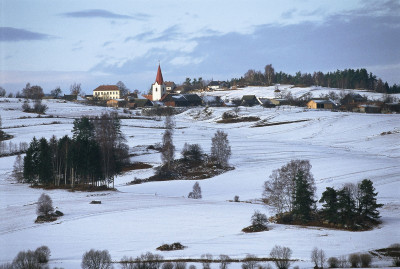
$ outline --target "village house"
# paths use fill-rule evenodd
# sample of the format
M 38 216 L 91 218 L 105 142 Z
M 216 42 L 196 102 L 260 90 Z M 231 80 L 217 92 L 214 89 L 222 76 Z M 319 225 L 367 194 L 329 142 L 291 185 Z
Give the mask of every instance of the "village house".
M 202 106 L 202 99 L 196 94 L 169 94 L 165 96 L 160 100 L 167 106 L 178 107 L 198 106 Z
M 335 105 L 332 101 L 324 99 L 312 99 L 314 100 L 310 100 L 307 104 L 307 108 L 312 109 L 333 109 Z
M 166 91 L 170 93 L 173 92 L 174 92 L 175 88 L 176 88 L 176 84 L 174 82 L 170 81 L 166 81 L 165 83 Z
M 241 106 L 250 106 L 260 105 L 262 104 L 258 98 L 254 95 L 244 95 L 241 100 Z
M 105 100 L 116 99 L 120 99 L 120 92 L 119 88 L 115 85 L 102 85 L 93 90 L 93 98 L 96 99 Z

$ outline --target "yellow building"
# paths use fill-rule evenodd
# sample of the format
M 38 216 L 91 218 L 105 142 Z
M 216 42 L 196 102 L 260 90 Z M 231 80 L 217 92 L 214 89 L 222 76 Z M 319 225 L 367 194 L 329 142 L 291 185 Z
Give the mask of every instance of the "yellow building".
M 115 99 L 119 99 L 120 97 L 120 92 L 119 88 L 115 85 L 102 85 L 93 90 L 93 98 L 98 99 L 106 100 Z
M 334 105 L 335 104 L 331 101 L 327 100 L 322 100 L 312 99 L 314 100 L 310 100 L 307 104 L 307 107 L 310 109 L 333 109 Z

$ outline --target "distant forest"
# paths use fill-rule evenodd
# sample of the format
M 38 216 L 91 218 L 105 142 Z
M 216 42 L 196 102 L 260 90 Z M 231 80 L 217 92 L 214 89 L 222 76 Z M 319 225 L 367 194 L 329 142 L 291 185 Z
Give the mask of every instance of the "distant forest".
M 253 69 L 248 70 L 241 78 L 235 78 L 231 79 L 230 84 L 232 86 L 247 86 L 251 85 L 258 86 L 268 86 L 276 84 L 292 84 L 292 85 L 308 87 L 313 85 L 333 88 L 352 89 L 366 89 L 381 93 L 400 93 L 400 85 L 395 84 L 391 86 L 386 82 L 374 75 L 363 68 L 354 70 L 355 69 L 336 70 L 338 71 L 324 73 L 320 71 L 312 73 L 304 73 L 298 72 L 294 75 L 288 74 L 282 71 L 276 72 L 275 71 L 271 64 L 265 66 L 264 71 L 257 71 Z

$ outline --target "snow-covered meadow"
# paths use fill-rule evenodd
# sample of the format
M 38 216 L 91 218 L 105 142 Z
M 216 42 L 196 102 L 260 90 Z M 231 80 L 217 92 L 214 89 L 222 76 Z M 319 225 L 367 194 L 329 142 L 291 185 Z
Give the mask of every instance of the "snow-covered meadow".
M 131 171 L 115 179 L 117 191 L 89 193 L 60 190 L 44 191 L 52 197 L 54 205 L 66 215 L 54 223 L 35 224 L 35 203 L 43 191 L 12 181 L 11 174 L 15 156 L 0 158 L 0 263 L 10 262 L 20 250 L 34 249 L 45 244 L 51 249 L 51 267 L 79 268 L 83 252 L 93 249 L 108 249 L 113 260 L 119 260 L 124 256 L 137 256 L 148 251 L 155 252 L 157 247 L 165 243 L 179 242 L 188 247 L 183 250 L 170 252 L 156 252 L 167 258 L 199 258 L 201 254 L 210 253 L 214 255 L 226 254 L 233 258 L 244 258 L 248 253 L 267 258 L 274 244 L 290 247 L 298 266 L 311 268 L 310 255 L 312 248 L 317 247 L 324 249 L 328 257 L 344 255 L 386 247 L 394 243 L 400 243 L 400 122 L 400 115 L 363 114 L 307 110 L 303 108 L 285 106 L 271 109 L 259 107 L 241 108 L 240 114 L 257 116 L 269 122 L 308 120 L 302 122 L 264 127 L 253 128 L 254 123 L 219 124 L 215 123 L 228 108 L 209 108 L 213 115 L 201 118 L 202 108 L 194 108 L 176 116 L 176 128 L 173 136 L 177 158 L 185 142 L 200 144 L 206 153 L 210 151 L 211 139 L 216 130 L 221 129 L 228 133 L 232 149 L 231 165 L 236 169 L 213 178 L 199 181 L 204 199 L 194 200 L 186 198 L 195 181 L 152 182 L 140 185 L 125 185 L 135 178 L 145 178 L 153 173 L 153 169 Z M 274 213 L 257 201 L 261 196 L 263 184 L 273 171 L 292 159 L 310 159 L 317 186 L 317 198 L 329 186 L 339 187 L 348 182 L 357 182 L 367 178 L 372 180 L 378 192 L 378 202 L 385 204 L 381 211 L 383 224 L 375 230 L 363 232 L 350 232 L 327 229 L 270 224 L 270 231 L 250 234 L 242 233 L 241 229 L 249 225 L 254 210 L 258 210 L 270 216 Z M 59 137 L 71 133 L 73 119 L 82 115 L 97 115 L 107 109 L 51 100 L 43 102 L 50 107 L 46 113 L 54 118 L 36 118 L 35 114 L 21 112 L 22 103 L 16 99 L 4 99 L 0 100 L 0 110 L 4 131 L 14 136 L 12 143 L 30 142 L 33 136 L 50 138 L 53 134 Z M 159 153 L 143 152 L 143 146 L 152 145 L 161 141 L 163 130 L 158 128 L 163 125 L 162 121 L 146 119 L 123 119 L 121 125 L 131 151 L 145 153 L 131 159 L 158 166 L 161 162 Z M 229 202 L 237 194 L 241 201 L 251 201 L 254 203 L 239 203 Z M 381 266 L 389 265 L 390 261 L 380 262 L 374 259 L 373 264 Z M 103 204 L 97 205 L 88 204 L 93 200 L 101 200 Z M 390 130 L 392 134 L 380 135 Z

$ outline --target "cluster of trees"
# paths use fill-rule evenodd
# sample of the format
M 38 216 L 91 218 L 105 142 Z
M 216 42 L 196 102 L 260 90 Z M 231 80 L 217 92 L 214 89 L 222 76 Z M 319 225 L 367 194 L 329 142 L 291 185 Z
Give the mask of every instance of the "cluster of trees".
M 202 163 L 203 162 L 210 162 L 215 165 L 219 166 L 223 168 L 228 167 L 228 162 L 231 155 L 231 148 L 229 144 L 228 136 L 225 132 L 218 130 L 212 139 L 211 154 L 209 158 L 203 152 L 203 150 L 199 144 L 191 144 L 185 143 L 185 144 L 181 153 L 182 157 L 181 161 L 186 162 Z M 173 118 L 169 115 L 165 117 L 165 129 L 162 140 L 161 151 L 161 157 L 163 164 L 158 170 L 158 174 L 166 177 L 170 177 L 174 174 L 175 148 L 173 141 L 173 135 L 175 124 Z
M 336 70 L 338 71 L 324 73 L 320 71 L 312 73 L 314 74 L 298 72 L 294 75 L 288 74 L 284 72 L 275 72 L 275 70 L 270 63 L 269 65 L 265 65 L 264 72 L 251 69 L 246 72 L 241 78 L 231 79 L 231 85 L 265 85 L 269 86 L 277 83 L 280 84 L 288 84 L 308 86 L 314 85 L 334 88 L 353 89 L 361 88 L 383 93 L 400 93 L 400 85 L 395 85 L 389 86 L 387 82 L 383 82 L 382 80 L 363 68 L 359 69 L 354 69 Z
M 208 83 L 208 81 L 203 80 L 202 76 L 197 79 L 195 78 L 192 79 L 188 77 L 187 77 L 183 83 L 182 85 L 184 91 L 188 91 L 196 89 L 201 89 L 205 88 Z
M 377 196 L 371 180 L 365 179 L 356 185 L 352 184 L 347 184 L 340 190 L 328 187 L 319 201 L 322 205 L 322 209 L 318 211 L 316 207 L 315 186 L 315 182 L 311 170 L 311 163 L 307 160 L 293 160 L 280 168 L 273 171 L 269 180 L 264 183 L 263 199 L 265 203 L 273 208 L 277 212 L 278 221 L 285 223 L 302 223 L 306 224 L 312 221 L 325 222 L 335 225 L 341 225 L 351 229 L 357 229 L 358 227 L 367 228 L 372 224 L 376 224 L 380 218 L 378 210 L 382 205 L 377 203 L 376 196 Z
M 0 268 L 9 269 L 35 269 L 48 268 L 46 264 L 48 263 L 51 252 L 49 248 L 46 246 L 42 246 L 40 247 L 39 247 L 35 250 L 20 251 L 14 259 L 12 263 L 9 263 L 0 265 Z
M 120 129 L 120 121 L 116 112 L 109 113 L 105 112 L 101 116 L 89 118 L 85 116 L 74 120 L 73 127 L 73 138 L 65 136 L 58 140 L 54 135 L 48 142 L 44 137 L 38 140 L 35 137 L 31 142 L 24 158 L 23 173 L 24 181 L 33 184 L 53 185 L 57 186 L 71 184 L 71 188 L 76 184 L 90 184 L 96 186 L 114 184 L 114 178 L 128 161 L 128 147 L 125 143 L 125 139 Z

